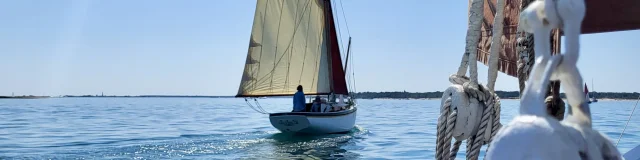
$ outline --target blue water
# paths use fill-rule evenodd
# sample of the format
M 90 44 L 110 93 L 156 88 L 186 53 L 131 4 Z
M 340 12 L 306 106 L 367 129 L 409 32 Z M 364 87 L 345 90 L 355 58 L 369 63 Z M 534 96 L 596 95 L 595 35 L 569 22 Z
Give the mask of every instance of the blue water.
M 0 99 L 0 159 L 286 159 L 309 158 L 332 159 L 434 159 L 436 125 L 440 100 L 359 100 L 357 125 L 350 133 L 320 136 L 299 136 L 280 133 L 270 125 L 267 115 L 260 114 L 247 107 L 243 99 L 183 98 L 51 98 L 47 99 Z M 592 105 L 594 126 L 615 141 L 619 136 L 635 101 L 612 101 L 602 100 Z M 633 117 L 618 148 L 623 154 L 640 143 L 640 114 Z M 261 104 L 268 112 L 290 111 L 291 99 L 260 99 Z M 517 112 L 518 100 L 502 100 L 502 123 L 507 124 Z M 465 146 L 460 148 L 458 159 L 463 159 Z

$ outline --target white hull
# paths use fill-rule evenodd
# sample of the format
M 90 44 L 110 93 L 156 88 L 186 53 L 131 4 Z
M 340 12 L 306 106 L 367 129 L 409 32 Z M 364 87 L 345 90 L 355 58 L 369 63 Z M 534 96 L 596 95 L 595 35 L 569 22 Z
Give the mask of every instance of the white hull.
M 274 127 L 282 132 L 302 133 L 309 134 L 321 134 L 342 133 L 351 131 L 355 125 L 357 107 L 352 107 L 349 109 L 337 112 L 327 112 L 323 113 L 315 112 L 297 112 L 275 113 L 270 115 L 270 122 Z

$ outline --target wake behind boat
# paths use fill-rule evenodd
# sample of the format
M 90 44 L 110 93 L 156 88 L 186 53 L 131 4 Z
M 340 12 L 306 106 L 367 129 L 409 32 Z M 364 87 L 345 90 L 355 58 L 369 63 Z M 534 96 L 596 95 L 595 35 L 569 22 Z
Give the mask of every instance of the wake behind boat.
M 345 59 L 345 65 L 343 66 L 332 8 L 330 0 L 271 1 L 267 0 L 257 0 L 256 8 L 245 66 L 237 97 L 244 97 L 250 107 L 261 113 L 268 114 L 272 125 L 280 131 L 285 132 L 320 134 L 348 132 L 355 126 L 357 107 L 354 97 L 349 96 L 350 85 L 348 85 L 346 75 L 349 58 L 349 48 L 347 48 Z M 302 97 L 311 95 L 320 96 L 327 96 L 328 101 L 315 101 L 311 103 L 306 103 L 306 109 L 293 112 L 269 113 L 262 108 L 256 98 L 253 105 L 247 98 L 281 96 L 292 96 L 296 91 L 300 91 L 300 100 L 294 100 L 300 106 L 305 101 Z M 317 107 L 314 113 L 310 111 L 314 103 Z

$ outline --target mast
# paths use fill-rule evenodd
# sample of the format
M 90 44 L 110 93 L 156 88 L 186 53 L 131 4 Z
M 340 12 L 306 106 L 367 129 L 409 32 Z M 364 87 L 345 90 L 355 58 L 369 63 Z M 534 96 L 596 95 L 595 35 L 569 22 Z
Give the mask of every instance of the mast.
M 335 94 L 339 94 L 348 95 L 348 91 L 345 78 L 345 71 L 343 70 L 340 52 L 335 25 L 334 21 L 332 8 L 331 4 L 331 0 L 324 0 L 324 6 L 326 24 L 328 43 L 327 47 L 329 55 L 329 63 L 331 91 Z
M 592 91 L 593 89 L 592 97 L 594 102 L 597 101 L 595 94 L 596 93 L 593 81 L 593 77 L 592 79 Z
M 350 52 L 351 41 L 351 37 L 349 37 L 347 52 L 344 69 L 345 73 L 347 71 L 348 63 Z

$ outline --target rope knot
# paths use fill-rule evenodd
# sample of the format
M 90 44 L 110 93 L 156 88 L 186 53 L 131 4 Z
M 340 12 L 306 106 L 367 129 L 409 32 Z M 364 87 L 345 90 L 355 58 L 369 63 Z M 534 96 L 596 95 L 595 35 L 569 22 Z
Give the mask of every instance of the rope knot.
M 440 117 L 439 115 L 437 128 L 438 132 L 437 136 L 436 159 L 455 159 L 457 151 L 461 144 L 462 137 L 467 137 L 467 159 L 477 159 L 482 145 L 490 143 L 497 132 L 502 126 L 500 123 L 500 104 L 499 97 L 485 86 L 481 84 L 476 84 L 470 81 L 468 77 L 453 74 L 448 79 L 455 85 L 444 92 L 449 94 L 443 95 Z M 468 133 L 463 130 L 468 130 L 472 127 L 469 135 L 462 136 L 459 132 Z M 456 137 L 456 141 L 452 147 L 450 144 L 452 137 Z M 465 123 L 459 124 L 455 123 L 458 119 Z M 472 102 L 468 101 L 475 98 L 478 101 Z M 463 95 L 457 97 L 451 95 Z
M 465 83 L 470 81 L 471 80 L 467 77 L 463 75 L 461 75 L 453 74 L 449 76 L 449 80 L 452 84 L 463 85 Z

